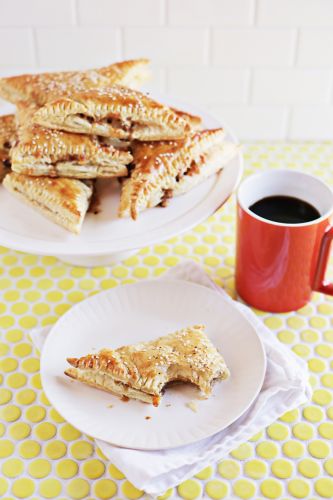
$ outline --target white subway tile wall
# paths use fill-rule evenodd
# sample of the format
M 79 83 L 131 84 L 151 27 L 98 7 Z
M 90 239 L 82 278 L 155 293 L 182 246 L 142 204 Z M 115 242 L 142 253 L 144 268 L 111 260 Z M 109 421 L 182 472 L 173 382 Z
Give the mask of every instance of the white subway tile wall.
M 124 28 L 123 39 L 124 58 L 148 56 L 158 65 L 168 65 L 171 71 L 174 66 L 180 67 L 198 65 L 199 67 L 207 62 L 207 58 L 209 38 L 209 32 L 208 28 L 190 27 L 175 27 L 163 26 L 159 27 L 145 27 L 147 28 L 134 27 Z
M 0 27 L 0 46 L 1 48 L 0 53 L 1 65 L 5 65 L 13 67 L 20 65 L 33 65 L 37 63 L 33 32 L 27 28 L 4 28 Z
M 250 70 L 242 69 L 229 69 L 209 67 L 203 66 L 199 72 L 197 68 L 175 68 L 169 73 L 168 82 L 168 90 L 171 95 L 176 95 L 191 102 L 201 104 L 210 104 L 214 108 L 214 103 L 233 104 L 246 104 L 248 101 L 248 95 L 250 76 Z
M 297 62 L 299 66 L 308 67 L 314 66 L 321 67 L 333 67 L 333 31 L 331 26 L 331 29 L 312 29 L 300 30 L 299 51 Z M 333 19 L 333 12 L 332 17 Z
M 154 78 L 146 90 L 159 94 L 169 94 L 199 106 L 204 106 L 230 126 L 241 140 L 328 140 L 333 138 L 333 0 L 0 0 L 0 76 L 30 72 L 95 67 L 125 58 L 150 57 L 153 61 Z M 0 113 L 8 109 L 0 102 Z
M 212 113 L 230 126 L 233 133 L 239 137 L 249 141 L 264 140 L 285 140 L 288 123 L 288 108 L 281 106 L 277 107 L 269 106 L 215 106 L 210 108 Z
M 296 30 L 251 28 L 236 29 L 213 29 L 212 40 L 212 64 L 230 67 L 287 67 L 292 65 L 294 57 L 294 49 L 296 41 Z
M 164 19 L 163 10 L 163 2 L 152 0 L 141 0 L 137 1 L 129 0 L 78 0 L 78 22 L 83 25 L 106 26 L 153 26 L 162 24 Z
M 119 29 L 102 27 L 98 28 L 80 26 L 74 29 L 69 27 L 49 28 L 35 28 L 36 51 L 37 59 L 41 66 L 51 66 L 57 69 L 87 68 L 101 65 L 121 58 L 121 34 Z
M 24 1 L 20 0 L 0 0 L 0 26 L 6 26 L 10 27 L 17 26 L 56 26 L 73 25 L 75 20 L 74 9 L 74 3 L 70 0 L 28 0 Z
M 314 105 L 319 104 L 328 104 L 330 100 L 330 93 L 332 82 L 332 75 L 330 70 L 322 69 L 315 70 L 309 69 L 258 69 L 254 74 L 252 89 L 252 101 L 256 104 L 278 104 L 280 105 L 287 104 L 291 105 L 308 104 Z

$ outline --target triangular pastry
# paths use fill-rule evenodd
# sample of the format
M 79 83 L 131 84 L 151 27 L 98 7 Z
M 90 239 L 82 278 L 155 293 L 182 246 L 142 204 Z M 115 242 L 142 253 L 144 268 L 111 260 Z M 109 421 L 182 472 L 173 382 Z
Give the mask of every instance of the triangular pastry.
M 35 106 L 19 103 L 18 108 L 18 130 L 19 140 L 16 146 L 11 151 L 12 170 L 25 175 L 57 177 L 70 177 L 80 179 L 89 179 L 103 177 L 117 177 L 126 176 L 128 172 L 127 165 L 133 160 L 130 151 L 116 149 L 111 145 L 105 144 L 103 138 L 53 130 L 30 124 L 31 116 L 35 110 Z
M 71 97 L 64 97 L 51 102 L 40 108 L 32 117 L 33 122 L 45 127 L 83 134 L 91 134 L 108 137 L 112 137 L 122 140 L 147 140 L 180 139 L 186 136 L 190 129 L 189 122 L 177 114 L 170 108 L 155 101 L 144 94 L 124 87 L 115 86 L 107 89 L 95 89 L 72 94 Z
M 179 194 L 186 192 L 206 178 L 222 169 L 231 158 L 236 155 L 238 148 L 235 144 L 224 140 L 225 136 L 223 129 L 215 129 L 196 132 L 182 141 L 166 141 L 157 143 L 151 142 L 144 143 L 136 142 L 132 144 L 133 164 L 130 178 L 125 180 L 122 186 L 119 213 L 120 217 L 130 216 L 136 220 L 139 213 L 147 208 L 154 207 L 166 203 L 167 199 Z
M 15 120 L 15 115 L 5 115 L 0 117 L 0 183 L 4 177 L 10 170 L 11 163 L 10 156 L 10 151 L 17 139 L 16 125 Z
M 111 145 L 105 145 L 99 138 L 92 136 L 86 136 L 48 129 L 33 125 L 25 129 L 17 145 L 11 151 L 12 168 L 15 172 L 33 176 L 70 177 L 78 179 L 89 179 L 103 177 L 116 177 L 127 176 L 127 166 L 133 158 L 129 152 L 116 149 Z
M 78 234 L 79 233 L 92 196 L 92 181 L 83 182 L 73 179 L 59 178 L 53 179 L 46 177 L 40 177 L 36 178 L 11 172 L 7 174 L 3 182 L 4 187 L 18 198 L 36 208 L 39 212 L 50 220 L 71 232 Z
M 136 88 L 149 78 L 150 73 L 148 68 L 149 64 L 149 60 L 145 59 L 136 59 L 117 63 L 102 68 L 84 71 L 75 71 L 20 75 L 0 79 L 0 97 L 15 104 L 20 101 L 28 101 L 41 105 L 62 95 L 70 95 L 74 92 L 94 88 L 99 88 L 108 87 L 116 84 Z
M 103 349 L 97 354 L 92 354 L 79 358 L 68 358 L 67 361 L 73 366 L 64 372 L 68 376 L 95 387 L 115 394 L 119 396 L 136 399 L 158 406 L 166 385 L 172 382 L 186 382 L 196 385 L 201 391 L 205 397 L 210 397 L 212 390 L 212 386 L 215 381 L 228 378 L 229 372 L 224 360 L 205 333 L 205 326 L 197 325 L 165 336 L 152 341 L 121 347 L 115 350 Z

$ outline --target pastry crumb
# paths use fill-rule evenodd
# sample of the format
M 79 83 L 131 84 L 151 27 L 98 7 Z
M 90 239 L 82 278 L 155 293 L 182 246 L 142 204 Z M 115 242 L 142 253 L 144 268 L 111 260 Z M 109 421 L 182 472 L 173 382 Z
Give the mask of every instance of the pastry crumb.
M 193 412 L 197 412 L 198 411 L 198 407 L 196 402 L 195 401 L 191 401 L 187 403 L 186 402 L 186 406 L 192 410 Z
M 130 399 L 126 396 L 124 394 L 121 398 L 122 401 L 124 402 L 128 402 L 129 400 Z
M 153 417 L 149 416 L 145 416 L 146 421 L 147 420 L 149 420 Z
M 113 404 L 109 404 L 108 406 L 107 404 L 107 408 L 113 408 L 114 405 Z

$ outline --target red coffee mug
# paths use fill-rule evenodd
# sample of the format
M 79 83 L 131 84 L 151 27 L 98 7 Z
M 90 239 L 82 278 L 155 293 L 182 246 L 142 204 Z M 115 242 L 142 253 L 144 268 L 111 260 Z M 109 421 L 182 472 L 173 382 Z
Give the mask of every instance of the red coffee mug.
M 236 261 L 236 290 L 243 300 L 258 309 L 273 312 L 287 312 L 301 308 L 310 300 L 312 291 L 317 291 L 333 296 L 333 284 L 325 282 L 325 273 L 329 257 L 331 242 L 333 238 L 333 228 L 330 222 L 333 212 L 333 191 L 319 179 L 301 172 L 288 170 L 278 170 L 256 174 L 244 180 L 238 191 L 237 200 L 237 238 Z M 295 197 L 308 202 L 318 210 L 321 216 L 311 222 L 295 224 L 274 222 L 261 217 L 252 212 L 249 207 L 262 198 L 279 195 Z

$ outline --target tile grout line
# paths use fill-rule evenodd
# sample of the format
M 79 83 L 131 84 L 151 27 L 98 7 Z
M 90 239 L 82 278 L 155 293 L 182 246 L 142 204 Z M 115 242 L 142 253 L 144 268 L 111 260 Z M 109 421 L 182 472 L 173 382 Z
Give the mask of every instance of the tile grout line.
M 299 69 L 297 62 L 299 56 L 300 38 L 301 36 L 300 27 L 297 27 L 296 30 L 295 34 L 295 38 L 292 57 L 291 58 L 291 67 L 295 69 Z
M 167 0 L 161 0 L 161 10 L 160 17 L 161 25 L 164 26 L 168 26 L 169 24 L 169 4 Z
M 40 66 L 39 61 L 40 60 L 39 55 L 38 45 L 37 36 L 36 27 L 32 27 L 31 30 L 31 34 L 33 46 L 34 64 L 37 68 Z
M 252 20 L 251 25 L 257 28 L 259 26 L 258 22 L 259 12 L 259 0 L 253 0 L 252 11 Z
M 117 36 L 119 44 L 120 59 L 125 59 L 125 28 L 124 26 L 117 28 Z
M 213 40 L 213 27 L 208 25 L 207 30 L 208 28 L 206 39 L 206 48 L 204 58 L 206 61 L 205 67 L 206 66 L 212 69 L 213 65 L 213 45 L 214 47 Z
M 81 23 L 78 21 L 80 21 L 79 17 L 78 0 L 72 0 L 71 4 L 71 8 L 73 19 L 73 25 L 76 26 L 80 26 Z
M 292 121 L 293 113 L 293 109 L 292 105 L 288 105 L 286 108 L 286 118 L 285 129 L 284 140 L 288 140 L 290 138 L 291 134 Z

